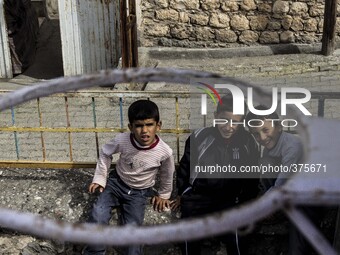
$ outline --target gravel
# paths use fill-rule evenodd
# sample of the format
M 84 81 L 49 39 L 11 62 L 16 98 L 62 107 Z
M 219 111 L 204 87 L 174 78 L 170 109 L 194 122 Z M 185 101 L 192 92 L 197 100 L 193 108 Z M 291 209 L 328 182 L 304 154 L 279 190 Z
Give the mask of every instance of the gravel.
M 0 170 L 0 199 L 1 207 L 26 212 L 34 213 L 47 218 L 66 221 L 73 223 L 81 223 L 86 221 L 88 213 L 97 195 L 87 193 L 87 188 L 92 180 L 93 169 L 17 169 L 8 168 Z M 0 255 L 55 255 L 59 254 L 68 255 L 77 255 L 82 253 L 83 245 L 67 243 L 60 243 L 53 240 L 46 240 L 38 238 L 16 231 L 0 228 Z M 288 238 L 287 236 L 289 223 L 283 219 L 279 224 L 261 224 L 255 227 L 255 233 L 249 241 L 252 255 L 273 254 L 286 254 Z M 149 204 L 146 210 L 145 225 L 167 224 L 178 220 L 178 215 L 169 212 L 155 213 Z M 161 254 L 174 255 L 180 255 L 178 244 L 170 244 L 144 247 L 145 255 L 157 255 Z M 336 215 L 337 210 L 334 208 L 329 210 L 322 225 L 323 232 L 329 240 L 333 237 Z M 202 254 L 226 255 L 225 247 L 215 239 L 203 242 Z M 119 248 L 109 248 L 107 255 L 119 254 Z M 115 224 L 118 217 L 114 212 L 111 224 Z
M 15 210 L 23 212 L 29 212 L 37 214 L 50 219 L 61 220 L 74 223 L 85 222 L 96 196 L 87 192 L 87 188 L 92 179 L 94 169 L 13 169 L 8 168 L 0 170 L 0 184 L 1 188 L 0 195 L 1 207 Z M 82 245 L 57 243 L 51 240 L 44 240 L 34 237 L 26 235 L 17 231 L 0 228 L 0 250 L 2 255 L 15 255 L 20 254 L 25 255 L 46 254 L 81 254 Z M 157 213 L 148 205 L 146 211 L 145 220 L 145 224 L 151 225 L 156 224 L 166 224 L 177 218 L 169 212 Z M 146 254 L 178 254 L 178 248 L 173 244 L 164 245 L 149 247 L 145 247 Z M 108 250 L 108 255 L 113 254 L 118 254 L 116 250 L 112 248 Z M 116 224 L 117 214 L 113 213 L 112 224 Z

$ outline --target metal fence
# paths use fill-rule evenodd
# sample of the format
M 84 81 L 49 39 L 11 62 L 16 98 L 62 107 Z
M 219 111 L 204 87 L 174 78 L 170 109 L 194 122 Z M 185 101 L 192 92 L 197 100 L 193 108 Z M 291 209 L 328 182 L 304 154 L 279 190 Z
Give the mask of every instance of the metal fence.
M 164 124 L 160 134 L 173 149 L 176 160 L 180 159 L 185 140 L 190 131 L 189 126 L 189 115 L 190 93 L 186 91 L 178 91 L 174 92 L 168 91 L 128 92 L 108 91 L 87 91 L 58 94 L 43 98 L 36 99 L 22 105 L 16 106 L 1 113 L 2 117 L 2 123 L 0 127 L 0 136 L 3 144 L 7 144 L 2 150 L 0 161 L 0 166 L 25 167 L 81 168 L 88 167 L 94 167 L 101 145 L 116 133 L 127 131 L 127 109 L 131 102 L 140 98 L 152 99 L 160 106 L 161 118 Z M 325 108 L 331 100 L 340 100 L 340 93 L 313 92 L 310 107 L 315 115 L 322 117 L 325 115 Z M 337 105 L 331 111 L 336 112 Z M 6 91 L 0 91 L 1 94 L 6 94 Z
M 93 167 L 102 144 L 116 133 L 127 131 L 127 109 L 131 102 L 139 98 L 151 99 L 159 105 L 163 127 L 160 132 L 162 137 L 170 144 L 174 151 L 175 159 L 179 159 L 181 150 L 188 133 L 190 133 L 188 121 L 188 107 L 189 93 L 184 91 L 178 92 L 138 92 L 93 91 L 89 92 L 76 92 L 54 95 L 47 98 L 39 98 L 19 106 L 14 107 L 1 113 L 2 117 L 2 123 L 0 127 L 0 136 L 7 149 L 1 154 L 0 166 L 27 167 L 43 167 L 66 168 Z M 0 92 L 4 94 L 5 90 Z

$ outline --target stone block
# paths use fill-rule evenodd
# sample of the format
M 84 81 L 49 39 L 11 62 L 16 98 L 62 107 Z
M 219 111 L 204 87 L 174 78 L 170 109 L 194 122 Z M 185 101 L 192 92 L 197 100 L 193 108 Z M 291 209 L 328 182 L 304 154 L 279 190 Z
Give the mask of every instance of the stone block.
M 189 23 L 190 19 L 188 13 L 181 11 L 179 13 L 179 22 L 184 23 Z
M 242 31 L 247 30 L 250 28 L 249 23 L 249 21 L 246 16 L 242 15 L 243 14 L 240 14 L 232 16 L 230 23 L 230 25 L 233 29 Z
M 199 9 L 199 0 L 170 0 L 170 6 L 175 9 L 180 10 L 189 9 L 194 10 Z
M 222 28 L 228 28 L 229 26 L 230 19 L 228 15 L 223 13 L 213 13 L 210 17 L 209 24 L 211 27 Z
M 207 41 L 215 38 L 215 36 L 213 32 L 210 28 L 206 27 L 196 27 L 194 30 L 197 40 Z
M 293 22 L 293 17 L 288 15 L 286 15 L 282 20 L 282 26 L 285 30 L 289 30 Z
M 306 3 L 300 2 L 293 2 L 290 9 L 290 14 L 293 15 L 301 15 L 307 13 L 308 13 L 308 7 Z
M 280 41 L 283 43 L 294 43 L 295 41 L 295 37 L 293 32 L 291 31 L 285 31 L 281 33 L 280 36 Z
M 154 1 L 154 4 L 159 7 L 163 8 L 167 8 L 169 5 L 169 1 L 167 0 L 156 0 L 158 1 Z
M 191 14 L 189 15 L 191 23 L 193 24 L 202 25 L 207 25 L 209 21 L 209 16 L 203 13 L 200 13 L 196 14 Z
M 244 0 L 242 4 L 241 5 L 241 9 L 245 11 L 257 10 L 255 9 L 257 9 L 256 4 L 254 0 Z
M 250 24 L 251 29 L 253 30 L 262 31 L 266 29 L 269 20 L 267 16 L 268 15 L 257 15 L 259 16 L 254 16 L 249 18 Z
M 324 21 L 322 18 L 320 21 L 319 19 L 318 26 L 318 32 L 323 32 Z M 338 21 L 338 17 L 337 19 L 336 24 L 336 31 L 338 32 L 340 31 L 340 27 L 339 27 L 340 25 Z
M 313 43 L 319 40 L 317 38 L 315 35 L 315 33 L 309 33 L 307 34 L 301 34 L 300 37 L 300 42 L 305 43 Z
M 265 44 L 275 44 L 280 42 L 279 36 L 278 32 L 264 31 L 266 32 L 262 32 L 259 39 L 260 43 Z
M 278 0 L 280 1 L 276 1 L 273 6 L 273 14 L 285 14 L 289 12 L 289 3 L 288 1 L 284 1 Z
M 340 17 L 337 17 L 336 20 L 336 32 L 339 33 L 340 31 Z M 321 24 L 322 22 L 322 26 L 321 26 L 323 29 L 323 21 L 320 21 Z
M 170 9 L 162 9 L 160 10 L 156 10 L 155 14 L 157 19 L 160 20 L 172 21 L 177 22 L 179 19 L 179 14 L 176 10 Z
M 319 16 L 319 17 L 324 15 L 324 5 L 322 4 L 317 4 L 312 6 L 311 6 L 309 10 L 309 13 L 311 17 L 315 17 Z
M 235 32 L 231 31 L 233 30 L 225 29 L 219 29 L 215 30 L 215 35 L 217 40 L 222 42 L 233 43 L 237 41 L 238 37 Z
M 181 25 L 177 25 L 173 27 L 172 27 L 170 31 L 171 36 L 178 39 L 188 39 L 190 35 L 190 30 L 189 32 L 188 26 Z
M 241 35 L 239 36 L 239 40 L 240 42 L 248 44 L 257 42 L 259 38 L 258 32 L 257 34 L 256 32 L 249 30 L 245 30 L 247 31 L 242 31 Z
M 267 29 L 270 30 L 280 30 L 281 28 L 281 23 L 278 21 L 277 21 L 273 20 L 275 21 L 270 21 L 268 24 Z
M 303 30 L 303 22 L 301 18 L 299 17 L 294 17 L 292 21 L 291 28 L 294 31 L 299 31 Z
M 258 11 L 265 13 L 271 13 L 272 11 L 272 6 L 268 3 L 258 3 L 257 5 Z
M 216 10 L 220 8 L 220 1 L 218 0 L 201 0 L 201 8 L 206 11 Z
M 146 26 L 145 33 L 146 35 L 160 37 L 165 36 L 169 36 L 170 29 L 168 25 L 156 24 L 152 25 L 154 26 Z
M 305 22 L 304 26 L 304 30 L 310 32 L 316 32 L 318 29 L 318 22 L 315 18 L 311 18 L 306 21 Z
M 234 12 L 239 10 L 239 1 L 236 1 L 233 0 L 229 1 L 223 1 L 221 4 L 221 8 L 223 11 L 230 12 Z

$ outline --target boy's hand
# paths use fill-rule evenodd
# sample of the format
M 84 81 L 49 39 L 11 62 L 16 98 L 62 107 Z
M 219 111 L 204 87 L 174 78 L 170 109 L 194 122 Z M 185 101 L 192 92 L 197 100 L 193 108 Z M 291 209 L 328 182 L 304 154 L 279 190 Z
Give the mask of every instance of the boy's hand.
M 176 212 L 180 210 L 180 201 L 181 197 L 179 196 L 178 195 L 174 201 L 173 199 L 170 203 L 170 206 L 171 210 Z
M 166 208 L 170 208 L 170 201 L 167 199 L 163 199 L 157 196 L 154 196 L 151 200 L 151 204 L 153 204 L 153 209 L 156 211 L 161 212 L 165 210 Z
M 95 193 L 96 189 L 99 188 L 99 192 L 103 192 L 104 188 L 100 185 L 96 183 L 91 183 L 89 187 L 89 192 L 91 193 Z

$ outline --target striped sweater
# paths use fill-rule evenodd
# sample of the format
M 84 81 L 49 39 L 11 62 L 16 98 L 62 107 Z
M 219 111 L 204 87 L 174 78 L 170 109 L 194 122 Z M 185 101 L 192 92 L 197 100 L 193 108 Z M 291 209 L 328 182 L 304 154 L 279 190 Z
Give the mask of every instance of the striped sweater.
M 148 147 L 142 147 L 136 142 L 131 133 L 127 132 L 125 133 L 121 133 L 102 147 L 97 164 L 94 177 L 92 182 L 100 185 L 104 188 L 106 186 L 108 171 L 112 162 L 112 154 L 121 153 L 116 164 L 116 170 L 121 179 L 130 187 L 136 189 L 144 189 L 154 186 L 156 175 L 159 172 L 160 185 L 158 191 L 160 197 L 164 199 L 170 198 L 172 190 L 174 168 L 174 159 L 172 153 L 172 149 L 161 139 L 157 135 L 155 143 Z

